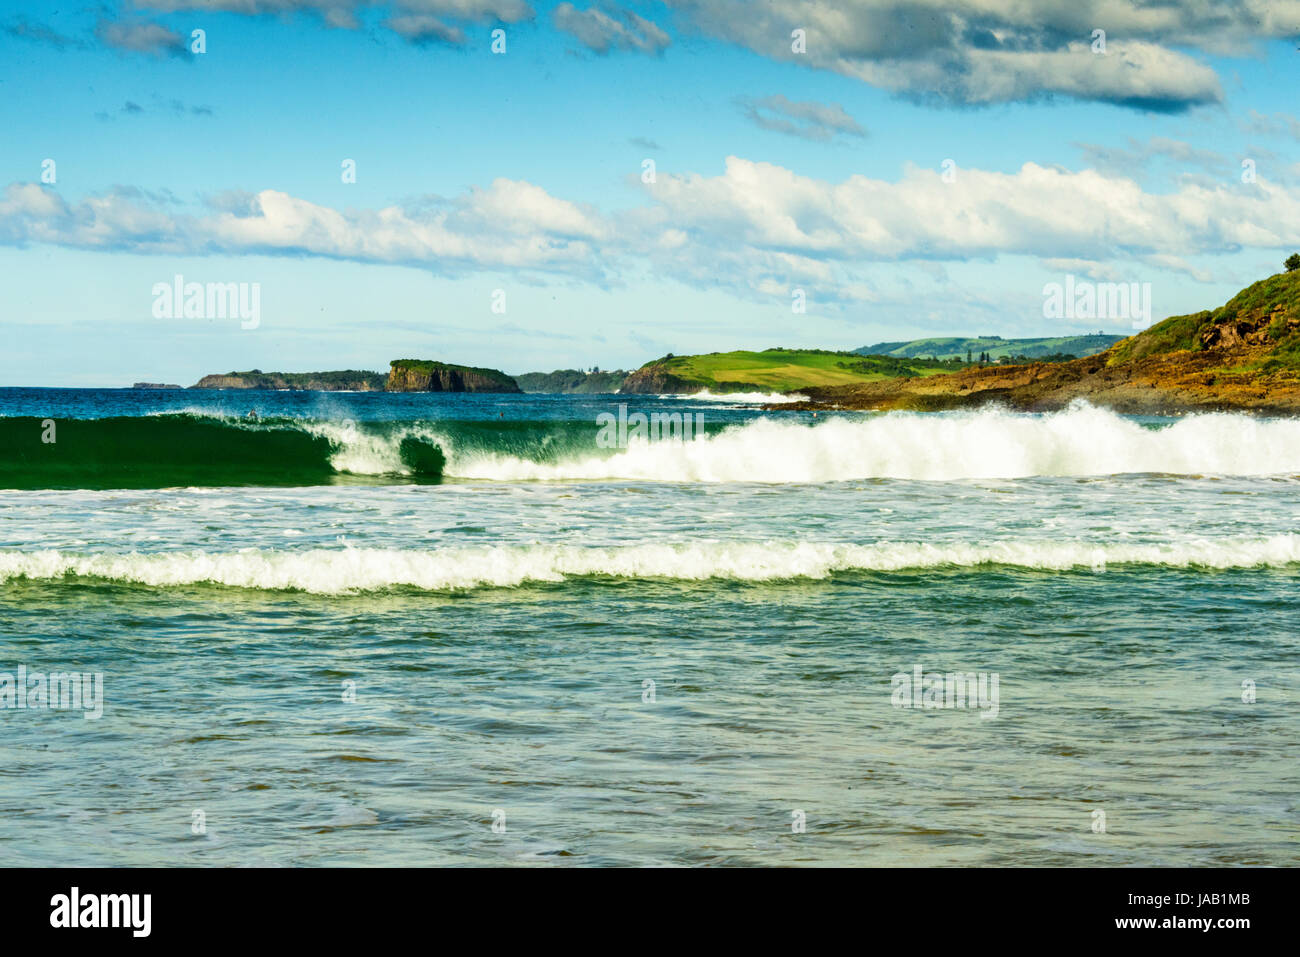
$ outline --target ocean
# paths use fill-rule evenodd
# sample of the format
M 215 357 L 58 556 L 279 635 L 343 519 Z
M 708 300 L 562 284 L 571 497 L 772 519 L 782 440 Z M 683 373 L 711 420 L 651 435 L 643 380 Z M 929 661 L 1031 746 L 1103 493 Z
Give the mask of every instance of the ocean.
M 819 413 L 762 407 L 768 397 L 571 396 L 12 389 L 0 389 L 0 847 L 7 865 L 335 865 L 1296 865 L 1300 782 L 1300 421 L 1218 414 L 1136 419 L 1080 404 L 1062 412 Z M 601 416 L 637 415 L 693 415 L 704 427 L 692 441 L 630 437 L 626 449 L 599 442 Z

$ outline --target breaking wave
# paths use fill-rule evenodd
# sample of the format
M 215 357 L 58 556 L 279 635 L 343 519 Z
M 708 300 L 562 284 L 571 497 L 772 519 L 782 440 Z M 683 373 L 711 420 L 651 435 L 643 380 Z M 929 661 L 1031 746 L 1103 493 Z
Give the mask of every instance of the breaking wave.
M 1149 427 L 1105 410 L 1081 404 L 1057 413 L 1033 416 L 992 409 L 957 413 L 894 413 L 865 417 L 827 417 L 799 422 L 767 417 L 685 443 L 635 441 L 612 455 L 589 454 L 548 462 L 492 453 L 450 458 L 446 474 L 489 480 L 639 480 L 677 482 L 811 483 L 882 478 L 922 480 L 1009 479 L 1042 476 L 1090 476 L 1133 473 L 1256 475 L 1300 473 L 1300 419 L 1259 419 L 1240 414 L 1192 415 L 1168 425 Z
M 626 480 L 683 483 L 721 482 L 812 483 L 870 479 L 955 480 L 1148 473 L 1243 476 L 1300 474 L 1300 419 L 1262 419 L 1240 414 L 1194 414 L 1171 424 L 1149 425 L 1082 403 L 1060 412 L 1035 416 L 992 409 L 967 412 L 808 416 L 782 413 L 737 425 L 709 422 L 701 438 L 650 441 L 631 430 L 625 448 L 598 448 L 596 423 L 584 421 L 504 421 L 360 422 L 283 418 L 250 421 L 195 412 L 134 417 L 59 420 L 56 442 L 44 443 L 41 418 L 0 417 L 0 488 L 156 488 L 177 486 L 310 485 L 349 480 L 438 481 L 445 477 L 486 481 Z
M 1111 566 L 1147 565 L 1172 568 L 1235 569 L 1288 566 L 1300 563 L 1300 534 L 1282 534 L 1266 538 L 1205 540 L 1151 544 L 1100 545 L 1083 542 L 891 543 L 698 542 L 597 547 L 566 545 L 483 546 L 428 550 L 338 549 L 102 554 L 80 554 L 57 550 L 0 552 L 0 580 L 94 579 L 158 586 L 213 584 L 247 589 L 290 590 L 332 595 L 403 587 L 435 592 L 516 586 L 594 577 L 696 581 L 718 579 L 753 582 L 828 578 L 844 572 L 895 572 L 997 566 L 1046 571 L 1090 570 L 1100 572 Z

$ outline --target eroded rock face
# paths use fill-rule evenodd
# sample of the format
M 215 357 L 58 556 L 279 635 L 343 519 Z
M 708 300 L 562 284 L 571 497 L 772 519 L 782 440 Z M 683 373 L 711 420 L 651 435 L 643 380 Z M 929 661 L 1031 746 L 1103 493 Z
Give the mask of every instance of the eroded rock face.
M 483 393 L 518 393 L 522 391 L 511 378 L 493 370 L 482 370 L 439 363 L 393 363 L 385 385 L 385 390 L 393 392 L 460 392 Z
M 633 371 L 624 381 L 620 389 L 621 393 L 650 394 L 667 394 L 694 393 L 702 390 L 702 386 L 698 383 L 689 382 L 667 371 L 666 366 L 660 363 L 654 363 Z
M 1198 339 L 1201 349 L 1225 349 L 1229 350 L 1268 345 L 1274 339 L 1282 339 L 1300 328 L 1300 321 L 1280 308 L 1270 313 L 1247 320 L 1235 319 L 1214 324 L 1200 333 Z M 1275 331 L 1276 335 L 1270 332 L 1276 320 L 1281 320 L 1280 325 Z

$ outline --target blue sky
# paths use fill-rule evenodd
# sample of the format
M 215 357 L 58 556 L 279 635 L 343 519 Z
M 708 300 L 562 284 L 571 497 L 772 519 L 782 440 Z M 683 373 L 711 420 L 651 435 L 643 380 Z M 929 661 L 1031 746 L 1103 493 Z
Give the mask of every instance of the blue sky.
M 374 368 L 406 355 L 523 371 L 569 367 L 631 368 L 662 354 L 788 345 L 841 348 L 932 334 L 1048 335 L 1131 330 L 1128 323 L 1046 318 L 1043 285 L 1065 277 L 1151 283 L 1154 318 L 1215 306 L 1300 246 L 1300 125 L 1292 104 L 1300 79 L 1300 2 L 1144 6 L 1107 0 L 1071 3 L 979 1 L 801 0 L 745 5 L 732 0 L 599 4 L 480 0 L 418 0 L 389 4 L 328 0 L 141 0 L 56 12 L 0 3 L 0 248 L 3 385 L 118 386 L 140 380 L 191 383 L 208 371 Z M 156 318 L 153 288 L 179 274 L 189 281 L 259 283 L 262 309 L 256 329 L 225 318 Z M 356 182 L 341 181 L 343 160 L 356 160 Z M 805 291 L 807 312 L 791 311 L 793 289 Z M 206 52 L 190 51 L 192 30 L 203 29 Z M 495 29 L 505 30 L 506 53 L 491 52 Z M 805 30 L 805 51 L 792 51 L 791 30 Z M 55 182 L 41 182 L 44 160 L 55 161 Z M 1106 51 L 1097 52 L 1092 30 L 1106 30 Z

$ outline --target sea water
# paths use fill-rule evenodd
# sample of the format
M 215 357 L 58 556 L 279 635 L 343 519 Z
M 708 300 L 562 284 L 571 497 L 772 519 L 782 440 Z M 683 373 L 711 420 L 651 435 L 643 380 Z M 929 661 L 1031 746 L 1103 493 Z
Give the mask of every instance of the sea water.
M 835 414 L 761 407 L 770 397 L 537 396 L 0 389 L 0 853 L 7 864 L 162 865 L 969 865 L 1293 865 L 1299 861 L 1300 421 L 1217 414 L 1141 420 L 1082 405 L 1057 413 Z M 597 416 L 629 410 L 703 415 L 706 433 L 697 440 L 599 448 Z M 101 676 L 101 715 L 32 692 L 31 674 Z M 954 701 L 951 676 L 983 679 L 985 692 Z

